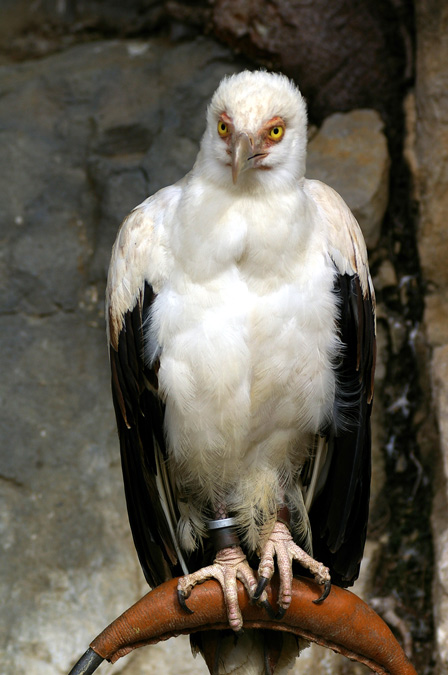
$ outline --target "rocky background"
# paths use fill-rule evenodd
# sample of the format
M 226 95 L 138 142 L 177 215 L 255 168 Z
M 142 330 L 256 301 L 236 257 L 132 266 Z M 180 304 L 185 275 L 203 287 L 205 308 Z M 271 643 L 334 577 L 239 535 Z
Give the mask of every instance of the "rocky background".
M 374 421 L 374 481 L 369 538 L 361 577 L 356 589 L 387 620 L 422 674 L 448 674 L 448 226 L 448 0 L 338 0 L 332 1 L 262 0 L 132 0 L 126 3 L 115 0 L 2 0 L 0 7 L 0 282 L 1 294 L 0 535 L 0 671 L 6 675 L 65 675 L 96 634 L 146 590 L 133 549 L 124 505 L 118 447 L 112 409 L 104 328 L 103 294 L 111 246 L 122 217 L 149 194 L 184 174 L 192 165 L 203 129 L 206 104 L 222 75 L 260 65 L 286 72 L 297 81 L 308 101 L 311 127 L 307 176 L 323 178 L 343 195 L 360 221 L 367 240 L 378 299 L 379 358 Z M 204 664 L 190 656 L 188 641 L 180 638 L 137 652 L 99 672 L 132 675 L 206 673 Z M 365 673 L 366 669 L 315 648 L 304 651 L 294 673 Z

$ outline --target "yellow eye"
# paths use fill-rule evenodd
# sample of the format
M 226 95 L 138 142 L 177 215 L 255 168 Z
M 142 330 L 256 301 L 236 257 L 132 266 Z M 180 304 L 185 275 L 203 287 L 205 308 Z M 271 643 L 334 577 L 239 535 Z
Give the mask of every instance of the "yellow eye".
M 226 136 L 230 133 L 229 126 L 222 120 L 221 119 L 218 123 L 218 132 L 221 137 L 225 137 Z
M 277 141 L 281 139 L 284 133 L 284 127 L 279 125 L 276 125 L 270 129 L 269 136 L 273 140 Z

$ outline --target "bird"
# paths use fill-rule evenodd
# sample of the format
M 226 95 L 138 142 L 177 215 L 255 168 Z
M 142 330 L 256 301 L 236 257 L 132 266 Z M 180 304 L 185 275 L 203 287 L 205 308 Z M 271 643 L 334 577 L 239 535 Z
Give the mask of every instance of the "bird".
M 370 428 L 376 347 L 375 298 L 362 231 L 340 194 L 322 182 L 306 178 L 307 106 L 298 86 L 285 75 L 264 70 L 246 70 L 222 79 L 206 111 L 206 127 L 193 168 L 178 182 L 159 190 L 131 211 L 122 224 L 113 247 L 106 290 L 106 313 L 113 398 L 119 435 L 126 502 L 135 547 L 147 582 L 152 587 L 178 576 L 178 598 L 183 611 L 189 611 L 188 599 L 196 584 L 214 577 L 222 587 L 227 611 L 231 649 L 250 650 L 237 597 L 237 579 L 243 582 L 249 596 L 281 620 L 290 605 L 293 573 L 310 574 L 323 588 L 318 602 L 324 602 L 333 583 L 347 588 L 357 578 L 365 544 L 369 504 L 371 439 Z M 202 652 L 211 673 L 236 672 L 228 668 L 215 631 L 194 637 L 195 647 Z M 241 672 L 280 672 L 280 652 L 269 637 L 259 640 L 259 666 Z M 278 608 L 269 607 L 265 589 L 277 569 L 280 578 Z

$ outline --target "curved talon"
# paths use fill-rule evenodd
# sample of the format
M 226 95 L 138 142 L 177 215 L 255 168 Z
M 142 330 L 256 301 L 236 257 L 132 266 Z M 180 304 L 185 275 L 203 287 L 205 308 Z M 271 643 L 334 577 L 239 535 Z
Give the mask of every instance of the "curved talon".
M 186 602 L 196 585 L 200 584 L 209 579 L 215 579 L 221 587 L 223 593 L 229 627 L 236 633 L 242 626 L 243 621 L 238 599 L 238 593 L 237 580 L 241 581 L 250 597 L 257 585 L 257 581 L 254 572 L 250 567 L 245 554 L 240 546 L 231 546 L 219 550 L 213 563 L 205 567 L 179 578 L 177 586 L 177 595 L 179 604 L 185 612 L 192 614 L 193 612 L 188 606 Z
M 275 615 L 275 620 L 280 621 L 282 620 L 286 613 L 287 609 L 282 607 L 280 607 L 278 611 Z
M 263 601 L 260 601 L 258 604 L 262 606 L 266 611 L 271 619 L 276 619 L 276 615 L 277 616 L 268 600 L 267 599 Z
M 321 604 L 328 596 L 331 590 L 331 581 L 326 581 L 324 584 L 324 590 L 321 596 L 318 599 L 311 601 L 315 604 Z
M 269 581 L 269 578 L 261 576 L 258 581 L 257 588 L 256 588 L 254 593 L 253 593 L 252 597 L 255 601 L 259 600 Z
M 189 614 L 193 614 L 194 610 L 190 609 L 186 603 L 186 598 L 189 596 L 186 596 L 184 592 L 178 588 L 177 593 L 178 601 L 183 610 Z

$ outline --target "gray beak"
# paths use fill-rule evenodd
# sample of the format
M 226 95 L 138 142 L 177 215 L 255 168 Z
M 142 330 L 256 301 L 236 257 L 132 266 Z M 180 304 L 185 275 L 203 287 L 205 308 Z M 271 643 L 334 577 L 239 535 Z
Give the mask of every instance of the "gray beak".
M 236 184 L 239 174 L 250 168 L 248 161 L 254 154 L 254 139 L 247 134 L 243 132 L 236 137 L 232 150 L 232 175 L 233 183 Z

